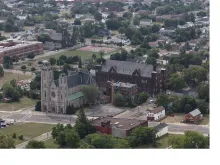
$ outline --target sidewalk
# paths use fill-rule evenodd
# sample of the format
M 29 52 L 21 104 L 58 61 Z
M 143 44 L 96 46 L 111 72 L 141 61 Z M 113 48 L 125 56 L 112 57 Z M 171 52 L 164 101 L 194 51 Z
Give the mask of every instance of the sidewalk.
M 52 137 L 51 132 L 52 131 L 45 133 L 35 138 L 31 139 L 31 140 L 44 141 Z M 30 140 L 28 141 L 27 141 L 17 145 L 16 148 L 17 149 L 21 149 L 25 148 L 25 147 L 28 143 Z

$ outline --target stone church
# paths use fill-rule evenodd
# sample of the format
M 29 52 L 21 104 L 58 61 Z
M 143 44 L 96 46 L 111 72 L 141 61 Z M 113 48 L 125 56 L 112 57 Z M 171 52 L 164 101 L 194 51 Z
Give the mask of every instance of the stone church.
M 66 113 L 66 109 L 68 105 L 72 105 L 75 107 L 81 107 L 85 102 L 86 101 L 83 95 L 82 90 L 82 85 L 95 85 L 96 83 L 94 79 L 89 72 L 80 71 L 74 72 L 69 72 L 68 75 L 67 75 L 63 73 L 59 75 L 59 79 L 54 81 L 54 77 L 52 68 L 49 62 L 45 60 L 43 62 L 42 60 L 41 77 L 41 110 L 45 112 L 60 113 Z

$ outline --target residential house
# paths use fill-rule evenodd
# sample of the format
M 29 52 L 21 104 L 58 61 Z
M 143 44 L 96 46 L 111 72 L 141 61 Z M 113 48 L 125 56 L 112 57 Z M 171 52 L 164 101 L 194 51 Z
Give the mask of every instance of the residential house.
M 131 119 L 119 118 L 106 117 L 102 118 L 99 118 L 92 121 L 92 127 L 93 125 L 96 129 L 96 131 L 101 133 L 102 134 L 106 134 L 111 135 L 115 137 L 124 138 L 130 135 L 135 128 L 139 126 L 143 126 L 147 127 L 148 126 L 148 122 L 147 120 L 143 120 Z
M 192 111 L 185 115 L 185 122 L 189 123 L 193 123 L 196 124 L 203 119 L 203 116 L 199 110 L 200 109 L 196 109 Z
M 173 34 L 174 32 L 175 34 L 175 30 L 171 30 L 163 28 L 162 27 L 159 31 L 159 33 L 160 35 L 169 36 Z
M 150 19 L 141 19 L 140 22 L 140 26 L 152 26 L 152 20 Z
M 154 127 L 156 129 L 157 133 L 156 134 L 156 138 L 162 137 L 163 136 L 167 134 L 168 134 L 168 125 L 165 123 L 160 123 L 160 124 Z
M 165 118 L 165 108 L 162 106 L 160 106 L 153 109 L 154 110 L 149 110 L 149 113 L 147 115 L 147 120 L 150 121 L 158 121 L 164 118 Z

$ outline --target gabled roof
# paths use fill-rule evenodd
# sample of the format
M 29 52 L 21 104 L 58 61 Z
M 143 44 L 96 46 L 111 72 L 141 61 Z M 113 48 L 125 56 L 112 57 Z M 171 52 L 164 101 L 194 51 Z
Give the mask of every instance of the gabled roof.
M 201 114 L 202 113 L 198 110 L 200 109 L 196 109 L 192 111 L 188 114 L 190 114 L 194 117 Z
M 160 112 L 166 109 L 162 106 L 160 106 L 155 108 L 150 112 L 155 114 Z
M 160 123 L 159 125 L 155 126 L 155 129 L 159 131 L 160 130 L 168 126 L 166 123 Z
M 106 61 L 102 66 L 101 71 L 104 72 L 109 72 L 112 67 L 116 70 L 116 73 L 121 74 L 127 75 L 131 75 L 136 71 L 138 71 L 141 76 L 144 77 L 151 77 L 151 73 L 153 72 L 153 65 L 142 64 L 133 62 L 122 61 L 110 60 L 106 60 Z

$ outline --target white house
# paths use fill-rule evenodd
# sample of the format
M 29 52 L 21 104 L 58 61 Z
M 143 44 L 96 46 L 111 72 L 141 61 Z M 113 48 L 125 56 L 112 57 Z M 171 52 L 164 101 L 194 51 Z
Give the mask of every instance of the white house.
M 147 116 L 147 120 L 150 121 L 157 121 L 163 119 L 165 116 L 165 108 L 162 106 L 158 106 L 160 107 L 155 108 L 148 113 Z
M 156 137 L 157 138 L 161 137 L 167 134 L 168 134 L 168 125 L 165 123 L 161 123 L 154 128 L 157 130 Z

